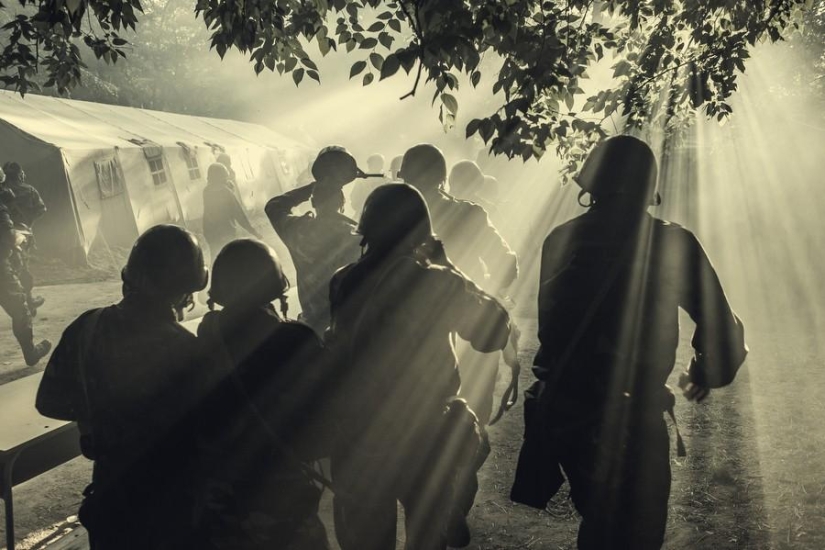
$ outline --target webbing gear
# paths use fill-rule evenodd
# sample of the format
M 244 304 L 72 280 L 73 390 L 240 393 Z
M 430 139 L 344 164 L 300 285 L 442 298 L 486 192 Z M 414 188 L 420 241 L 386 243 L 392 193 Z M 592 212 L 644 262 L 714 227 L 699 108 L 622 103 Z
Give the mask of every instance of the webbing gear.
M 251 397 L 239 377 L 230 356 L 221 332 L 219 328 L 220 320 L 214 325 L 212 341 L 216 343 L 215 347 L 219 355 L 219 362 L 225 365 L 229 371 L 229 376 L 235 388 L 243 399 L 245 406 L 265 432 L 271 443 L 283 453 L 284 457 L 298 467 L 303 474 L 335 493 L 332 482 L 312 468 L 306 465 L 272 428 Z

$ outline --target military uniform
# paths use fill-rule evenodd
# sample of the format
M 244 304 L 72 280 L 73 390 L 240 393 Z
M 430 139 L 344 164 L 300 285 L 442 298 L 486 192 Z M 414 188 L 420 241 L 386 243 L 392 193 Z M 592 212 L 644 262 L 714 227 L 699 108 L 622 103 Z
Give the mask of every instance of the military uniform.
M 344 550 L 395 549 L 396 499 L 404 505 L 407 519 L 407 549 L 444 549 L 446 522 L 451 513 L 458 463 L 440 458 L 440 453 L 465 446 L 436 443 L 446 400 L 457 392 L 461 384 L 450 334 L 456 333 L 482 351 L 491 352 L 503 348 L 509 335 L 508 315 L 501 306 L 458 272 L 411 256 L 383 257 L 370 253 L 337 273 L 331 284 L 332 321 L 330 336 L 330 347 L 346 361 L 335 383 L 352 404 L 342 418 L 347 436 L 331 462 L 337 491 L 334 502 L 337 540 Z
M 84 313 L 67 327 L 47 366 L 37 396 L 37 408 L 44 416 L 78 421 L 81 429 L 81 447 L 84 455 L 94 461 L 92 483 L 86 491 L 79 517 L 90 533 L 91 548 L 95 550 L 163 549 L 183 548 L 191 532 L 191 506 L 187 497 L 188 479 L 194 446 L 184 420 L 197 404 L 209 385 L 208 375 L 198 363 L 196 338 L 178 324 L 171 308 L 159 306 L 136 294 L 128 294 L 119 304 Z
M 210 249 L 211 257 L 214 259 L 223 247 L 237 236 L 237 227 L 241 227 L 251 234 L 258 236 L 257 232 L 251 224 L 242 205 L 236 195 L 231 181 L 226 183 L 208 183 L 203 192 L 204 209 L 203 214 L 203 233 Z
M 330 315 L 329 296 L 329 283 L 336 271 L 342 267 L 358 259 L 360 255 L 359 237 L 353 235 L 356 225 L 353 220 L 337 212 L 318 216 L 310 213 L 299 216 L 292 213 L 293 208 L 311 199 L 314 183 L 293 190 L 272 199 L 266 204 L 266 213 L 275 231 L 288 249 L 296 270 L 298 295 L 302 310 L 300 320 L 312 327 L 318 334 L 323 334 L 329 324 Z
M 533 372 L 547 385 L 538 411 L 555 462 L 561 465 L 571 486 L 571 496 L 582 518 L 579 534 L 579 549 L 659 549 L 664 539 L 670 483 L 669 441 L 663 413 L 670 396 L 664 385 L 673 368 L 679 338 L 678 311 L 682 307 L 697 324 L 692 343 L 697 355 L 690 369 L 690 378 L 698 385 L 714 388 L 729 384 L 746 355 L 742 325 L 729 306 L 717 276 L 698 240 L 689 230 L 644 214 L 637 222 L 624 208 L 598 203 L 587 212 L 552 231 L 543 245 L 539 299 L 539 348 Z M 545 468 L 554 467 L 549 459 Z
M 33 186 L 20 181 L 8 180 L 5 185 L 16 195 L 13 203 L 9 210 L 15 225 L 25 231 L 32 231 L 34 222 L 45 214 L 47 209 L 38 192 Z M 32 295 L 34 281 L 29 268 L 29 257 L 35 246 L 33 233 L 26 240 L 20 248 L 14 252 L 12 259 L 22 285 L 26 293 L 28 305 L 33 314 L 36 310 L 36 303 Z
M 21 347 L 28 362 L 30 357 L 34 355 L 32 316 L 25 286 L 22 283 L 19 276 L 17 255 L 20 254 L 16 241 L 17 237 L 12 218 L 8 209 L 4 204 L 0 203 L 0 305 L 12 319 L 12 330 Z
M 330 454 L 334 419 L 323 410 L 326 377 L 323 373 L 324 351 L 320 340 L 310 328 L 300 323 L 282 321 L 271 305 L 239 310 L 232 306 L 205 315 L 198 332 L 203 350 L 213 365 L 211 369 L 222 374 L 222 381 L 207 401 L 199 416 L 203 444 L 200 448 L 201 511 L 198 531 L 203 539 L 197 548 L 237 550 L 267 547 L 295 550 L 323 550 L 329 547 L 325 529 L 317 514 L 321 490 L 306 472 L 313 467 L 312 461 Z

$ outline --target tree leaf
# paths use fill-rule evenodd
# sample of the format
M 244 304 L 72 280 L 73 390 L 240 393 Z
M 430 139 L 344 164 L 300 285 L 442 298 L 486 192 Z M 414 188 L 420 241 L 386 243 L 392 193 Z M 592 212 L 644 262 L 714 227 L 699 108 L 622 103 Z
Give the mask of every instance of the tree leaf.
M 372 83 L 374 79 L 374 74 L 372 73 L 368 73 L 366 74 L 365 74 L 362 81 L 362 86 L 366 86 Z
M 454 115 L 458 113 L 458 103 L 455 97 L 448 93 L 441 93 L 441 100 L 444 105 L 448 110 L 448 111 Z
M 350 79 L 359 74 L 365 69 L 367 65 L 366 61 L 361 60 L 354 63 L 351 68 L 350 75 Z
M 382 67 L 384 61 L 383 56 L 377 53 L 371 53 L 369 57 L 371 63 L 376 69 L 380 71 Z
M 302 80 L 304 75 L 304 69 L 302 68 L 298 68 L 292 72 L 292 76 L 296 86 L 298 86 Z
M 384 61 L 380 70 L 380 80 L 387 78 L 394 75 L 400 67 L 400 62 L 395 54 L 390 54 Z

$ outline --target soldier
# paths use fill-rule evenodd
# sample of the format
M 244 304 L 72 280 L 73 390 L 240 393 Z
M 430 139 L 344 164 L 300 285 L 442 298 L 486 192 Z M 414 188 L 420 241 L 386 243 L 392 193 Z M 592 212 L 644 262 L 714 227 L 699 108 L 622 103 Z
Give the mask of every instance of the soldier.
M 665 384 L 673 368 L 679 339 L 678 308 L 683 308 L 697 324 L 692 341 L 695 352 L 685 393 L 689 400 L 702 400 L 710 389 L 730 384 L 746 355 L 742 324 L 731 310 L 719 280 L 697 238 L 689 230 L 647 214 L 649 204 L 658 204 L 656 159 L 647 144 L 631 136 L 618 136 L 601 143 L 589 156 L 578 179 L 583 194 L 590 193 L 592 199 L 588 212 L 554 229 L 543 243 L 539 297 L 539 349 L 533 369 L 540 382 L 533 390 L 540 394 L 532 416 L 525 416 L 527 434 L 512 498 L 543 507 L 562 482 L 558 464 L 570 482 L 572 499 L 582 518 L 578 538 L 579 549 L 659 550 L 664 538 L 671 478 L 668 434 L 662 411 L 672 409 L 674 397 Z M 540 457 L 539 473 L 548 484 L 534 496 L 535 482 L 522 467 L 531 461 L 525 450 L 535 436 L 551 451 Z
M 26 182 L 26 175 L 21 166 L 15 162 L 8 162 L 3 166 L 6 177 L 5 186 L 14 193 L 15 199 L 9 210 L 17 229 L 23 233 L 26 238 L 21 247 L 12 255 L 20 281 L 26 292 L 27 300 L 32 316 L 36 315 L 38 308 L 42 306 L 45 300 L 40 296 L 34 297 L 32 293 L 34 281 L 29 269 L 29 262 L 30 256 L 35 247 L 35 238 L 33 232 L 33 223 L 45 214 L 47 209 L 37 190 Z
M 22 350 L 26 364 L 30 366 L 36 365 L 51 349 L 51 343 L 47 340 L 43 340 L 35 345 L 33 338 L 32 315 L 27 298 L 27 292 L 20 280 L 17 269 L 18 264 L 15 260 L 15 255 L 20 253 L 20 248 L 23 244 L 25 239 L 16 229 L 9 210 L 9 205 L 13 204 L 15 200 L 13 191 L 0 186 L 0 305 L 12 319 L 12 331 Z M 0 170 L 0 184 L 5 176 Z
M 351 207 L 356 217 L 360 216 L 366 199 L 374 189 L 385 182 L 382 178 L 370 180 L 357 181 L 353 186 L 350 196 Z M 380 174 L 384 172 L 384 165 L 385 161 L 383 156 L 379 154 L 373 154 L 368 157 L 367 162 L 367 168 L 370 173 L 376 174 Z
M 480 286 L 495 295 L 503 295 L 505 291 L 517 278 L 518 268 L 516 256 L 489 221 L 486 211 L 480 205 L 453 197 L 443 189 L 447 175 L 445 158 L 439 149 L 429 144 L 420 144 L 408 150 L 403 159 L 399 177 L 422 192 L 427 202 L 432 216 L 435 233 L 444 243 L 451 259 L 459 269 Z M 459 349 L 463 385 L 461 393 L 485 426 L 490 418 L 493 406 L 493 393 L 499 364 L 498 355 L 480 356 L 471 350 Z M 483 185 L 483 176 L 475 163 L 468 161 L 457 165 L 451 183 L 461 188 L 471 188 L 474 182 Z
M 343 187 L 363 175 L 354 158 L 343 147 L 331 146 L 321 150 L 312 166 L 313 183 L 292 190 L 269 201 L 264 209 L 274 229 L 289 251 L 296 271 L 298 295 L 302 310 L 299 319 L 310 326 L 319 334 L 323 334 L 329 323 L 329 283 L 334 273 L 343 266 L 356 260 L 360 254 L 359 239 L 353 235 L 357 223 L 342 213 L 345 205 Z M 310 200 L 315 212 L 302 215 L 293 214 L 293 209 Z
M 257 230 L 252 226 L 242 205 L 236 194 L 230 172 L 224 164 L 215 163 L 209 166 L 207 174 L 207 184 L 203 192 L 204 205 L 203 216 L 203 232 L 213 258 L 217 255 L 224 245 L 236 237 L 238 225 L 256 238 L 262 238 Z
M 173 549 L 189 547 L 191 502 L 185 497 L 194 444 L 184 421 L 212 384 L 198 360 L 196 338 L 178 323 L 185 308 L 192 305 L 192 294 L 204 288 L 209 275 L 194 235 L 175 225 L 153 226 L 136 240 L 122 273 L 123 299 L 118 304 L 84 313 L 67 327 L 48 363 L 37 395 L 36 408 L 45 416 L 79 422 L 82 453 L 94 462 L 91 486 L 86 489 L 78 517 L 88 531 L 92 550 Z
M 224 166 L 228 170 L 229 174 L 229 180 L 233 186 L 237 185 L 237 181 L 236 174 L 232 165 L 232 161 L 230 155 L 226 153 L 221 153 L 217 155 L 215 162 Z
M 477 420 L 465 421 L 472 414 L 459 401 L 447 409 L 462 419 L 454 433 L 443 417 L 447 402 L 459 390 L 460 382 L 451 335 L 457 333 L 480 351 L 491 352 L 504 348 L 509 334 L 508 315 L 502 306 L 452 266 L 433 233 L 426 204 L 420 193 L 406 184 L 390 184 L 377 188 L 367 199 L 358 228 L 366 250 L 361 259 L 337 272 L 330 285 L 332 320 L 328 343 L 345 366 L 335 383 L 352 404 L 341 417 L 346 437 L 332 458 L 332 470 L 336 491 L 334 506 L 337 539 L 343 550 L 391 550 L 395 548 L 396 500 L 401 500 L 406 516 L 408 550 L 436 550 L 470 543 L 464 516 L 452 519 L 455 483 L 469 468 L 473 474 L 480 445 Z
M 271 303 L 281 299 L 283 307 L 289 283 L 273 250 L 257 240 L 241 239 L 225 245 L 214 264 L 209 307 L 219 303 L 224 309 L 206 314 L 197 331 L 206 357 L 211 358 L 211 370 L 221 375 L 223 380 L 198 416 L 207 443 L 200 453 L 203 509 L 197 531 L 203 539 L 197 548 L 239 550 L 267 547 L 295 550 L 323 550 L 329 548 L 326 531 L 317 513 L 321 492 L 315 481 L 312 461 L 329 454 L 331 417 L 322 413 L 323 350 L 321 341 L 310 327 L 281 318 Z

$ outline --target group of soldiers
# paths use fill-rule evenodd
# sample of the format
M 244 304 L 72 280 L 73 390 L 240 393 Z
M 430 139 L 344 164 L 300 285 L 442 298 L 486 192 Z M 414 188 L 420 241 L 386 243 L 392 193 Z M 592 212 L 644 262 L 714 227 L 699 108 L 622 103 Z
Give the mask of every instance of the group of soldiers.
M 51 351 L 51 344 L 47 339 L 35 344 L 33 332 L 33 319 L 44 302 L 42 297 L 33 295 L 34 280 L 29 269 L 30 256 L 35 247 L 33 223 L 45 213 L 47 209 L 37 190 L 27 183 L 24 169 L 16 162 L 7 162 L 0 169 L 0 305 L 11 318 L 13 333 L 20 346 L 27 366 L 34 366 Z
M 375 186 L 366 197 L 357 222 L 345 215 L 345 186 L 367 175 L 341 146 L 322 149 L 312 166 L 313 182 L 269 200 L 265 214 L 292 257 L 302 312 L 299 321 L 287 321 L 289 281 L 275 252 L 258 238 L 233 238 L 236 225 L 259 237 L 240 206 L 227 160 L 209 167 L 203 227 L 213 258 L 211 277 L 196 237 L 178 226 L 154 226 L 138 238 L 122 271 L 123 301 L 84 313 L 66 329 L 46 368 L 36 404 L 45 416 L 79 421 L 83 454 L 94 461 L 93 477 L 79 512 L 93 550 L 155 548 L 322 550 L 331 546 L 317 511 L 323 489 L 332 490 L 335 536 L 342 550 L 394 550 L 398 502 L 404 507 L 407 550 L 441 550 L 470 544 L 468 518 L 478 487 L 477 473 L 490 451 L 485 428 L 491 417 L 498 362 L 516 363 L 518 332 L 503 299 L 518 276 L 518 261 L 478 203 L 453 197 L 446 189 L 471 189 L 485 178 L 474 162 L 460 162 L 449 173 L 442 151 L 422 143 L 405 152 L 392 181 Z M 578 181 L 591 200 L 588 212 L 554 230 L 544 244 L 539 295 L 539 351 L 525 409 L 525 438 L 511 495 L 516 501 L 543 508 L 566 478 L 581 518 L 580 549 L 653 549 L 662 546 L 670 485 L 669 440 L 663 414 L 670 406 L 665 382 L 674 365 L 680 306 L 696 320 L 695 353 L 683 391 L 689 399 L 702 400 L 711 388 L 729 384 L 746 355 L 743 332 L 698 241 L 689 231 L 648 215 L 657 180 L 655 157 L 643 141 L 624 136 L 605 141 L 591 155 Z M 208 283 L 208 309 L 194 337 L 178 323 Z M 308 201 L 313 210 L 300 216 L 294 210 Z M 317 463 L 328 457 L 330 475 Z

